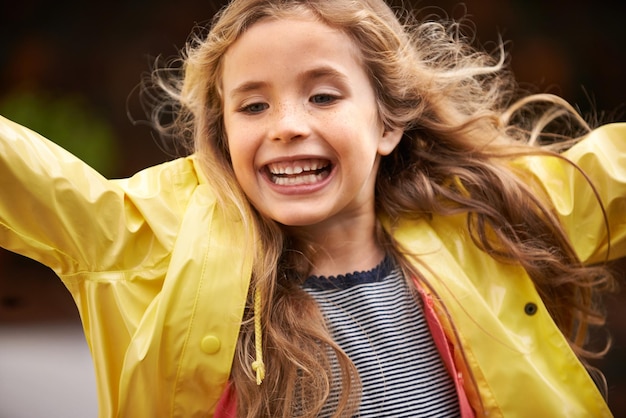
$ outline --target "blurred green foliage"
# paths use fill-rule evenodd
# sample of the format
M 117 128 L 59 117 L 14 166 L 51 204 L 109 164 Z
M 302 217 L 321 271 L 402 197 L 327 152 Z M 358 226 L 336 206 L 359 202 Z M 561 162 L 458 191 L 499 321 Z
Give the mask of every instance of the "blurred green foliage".
M 16 92 L 0 98 L 0 114 L 35 131 L 71 152 L 105 176 L 112 176 L 116 169 L 116 143 L 114 138 L 112 126 L 85 99 L 78 95 L 57 97 L 49 94 L 28 92 Z

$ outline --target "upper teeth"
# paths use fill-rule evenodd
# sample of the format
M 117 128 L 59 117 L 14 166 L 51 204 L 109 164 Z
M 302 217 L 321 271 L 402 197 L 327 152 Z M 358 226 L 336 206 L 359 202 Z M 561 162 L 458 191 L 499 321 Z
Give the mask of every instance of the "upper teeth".
M 295 175 L 300 174 L 304 172 L 310 171 L 314 171 L 324 167 L 327 164 L 326 161 L 317 159 L 311 159 L 309 160 L 302 160 L 290 162 L 273 163 L 268 165 L 269 170 L 272 174 L 277 175 L 283 174 L 284 175 Z

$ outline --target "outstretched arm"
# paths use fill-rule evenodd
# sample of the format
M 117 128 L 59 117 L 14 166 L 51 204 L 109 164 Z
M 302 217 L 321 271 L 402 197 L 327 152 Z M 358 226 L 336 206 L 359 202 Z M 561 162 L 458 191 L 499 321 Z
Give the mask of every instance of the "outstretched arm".
M 32 131 L 1 117 L 0 122 L 0 245 L 10 250 L 41 262 L 59 273 L 68 273 L 86 267 L 81 265 L 88 257 L 85 253 L 89 248 L 87 234 L 93 231 L 93 219 L 99 215 L 96 202 L 104 194 L 113 192 L 105 179 L 76 157 Z
M 133 263 L 148 262 L 141 254 L 149 252 L 154 256 L 165 253 L 175 238 L 180 208 L 177 199 L 186 195 L 185 191 L 173 191 L 173 181 L 169 176 L 172 170 L 152 168 L 149 174 L 140 173 L 128 180 L 108 180 L 72 154 L 27 128 L 0 117 L 0 246 L 38 261 L 53 269 L 58 275 L 69 275 L 77 272 L 134 269 Z M 156 215 L 151 221 L 148 215 Z M 171 227 L 166 230 L 162 225 Z
M 577 253 L 583 262 L 594 263 L 626 257 L 626 123 L 605 125 L 591 132 L 586 138 L 563 154 L 580 169 L 558 158 L 530 157 L 525 160 L 529 170 L 535 175 L 535 179 L 547 193 L 551 200 Z

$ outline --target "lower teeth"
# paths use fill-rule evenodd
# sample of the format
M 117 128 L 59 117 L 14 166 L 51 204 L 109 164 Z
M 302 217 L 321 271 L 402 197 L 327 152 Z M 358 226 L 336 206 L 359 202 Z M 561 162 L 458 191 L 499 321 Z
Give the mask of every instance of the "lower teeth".
M 278 185 L 292 186 L 297 185 L 304 185 L 313 184 L 322 180 L 325 176 L 324 172 L 316 174 L 311 174 L 292 176 L 278 177 L 280 176 L 273 176 L 273 182 Z

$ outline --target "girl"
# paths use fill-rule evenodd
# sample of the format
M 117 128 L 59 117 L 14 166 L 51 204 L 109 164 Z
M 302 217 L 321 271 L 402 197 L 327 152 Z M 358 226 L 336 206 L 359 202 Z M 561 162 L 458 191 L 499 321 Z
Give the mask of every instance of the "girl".
M 218 15 L 208 35 L 188 44 L 181 80 L 165 70 L 155 72 L 153 82 L 167 95 L 154 106 L 155 120 L 175 108 L 175 119 L 162 132 L 194 141 L 192 155 L 147 169 L 126 180 L 106 180 L 72 156 L 28 130 L 3 119 L 0 127 L 1 245 L 53 267 L 75 298 L 95 362 L 101 417 L 291 416 L 539 416 L 598 417 L 611 415 L 584 362 L 595 354 L 587 346 L 587 329 L 604 321 L 596 296 L 613 283 L 600 262 L 626 255 L 626 180 L 624 126 L 610 125 L 588 132 L 584 140 L 559 142 L 563 154 L 536 145 L 552 137 L 544 127 L 563 114 L 587 126 L 556 97 L 528 97 L 514 103 L 515 87 L 500 58 L 471 49 L 454 24 L 427 22 L 405 27 L 381 0 L 235 0 Z M 534 118 L 521 111 L 540 99 L 556 106 Z

